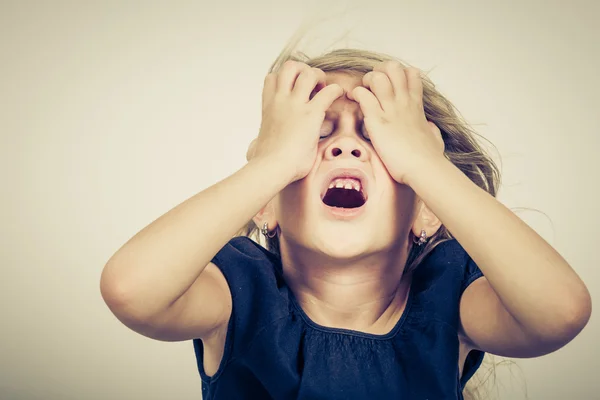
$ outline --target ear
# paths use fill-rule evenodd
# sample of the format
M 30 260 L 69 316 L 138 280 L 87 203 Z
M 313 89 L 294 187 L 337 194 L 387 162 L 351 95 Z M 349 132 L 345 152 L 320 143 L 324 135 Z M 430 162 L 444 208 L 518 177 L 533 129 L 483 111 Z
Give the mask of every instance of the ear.
M 267 228 L 269 232 L 273 232 L 277 228 L 278 224 L 273 203 L 273 201 L 271 201 L 266 205 L 253 217 L 253 221 L 260 230 L 264 225 L 266 221 L 267 224 Z
M 412 232 L 417 238 L 420 237 L 422 229 L 426 231 L 427 237 L 431 237 L 438 231 L 442 224 L 435 214 L 429 209 L 425 203 L 421 200 L 418 209 L 412 228 Z

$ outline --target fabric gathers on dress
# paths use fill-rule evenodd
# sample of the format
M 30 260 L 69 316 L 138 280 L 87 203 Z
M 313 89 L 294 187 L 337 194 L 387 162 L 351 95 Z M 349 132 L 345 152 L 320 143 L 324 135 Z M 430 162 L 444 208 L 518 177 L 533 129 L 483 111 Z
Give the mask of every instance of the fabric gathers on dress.
M 232 294 L 233 308 L 228 328 L 223 358 L 217 372 L 212 376 L 206 375 L 203 365 L 203 345 L 200 339 L 193 340 L 204 400 L 288 400 L 356 400 L 373 399 L 426 400 L 463 399 L 462 391 L 466 383 L 480 366 L 485 353 L 471 350 L 459 377 L 459 341 L 458 337 L 460 297 L 469 284 L 484 275 L 455 239 L 440 243 L 415 270 L 405 309 L 400 319 L 388 334 L 378 335 L 321 326 L 315 323 L 304 313 L 284 279 L 279 258 L 247 237 L 237 237 L 228 242 L 212 260 L 225 276 Z

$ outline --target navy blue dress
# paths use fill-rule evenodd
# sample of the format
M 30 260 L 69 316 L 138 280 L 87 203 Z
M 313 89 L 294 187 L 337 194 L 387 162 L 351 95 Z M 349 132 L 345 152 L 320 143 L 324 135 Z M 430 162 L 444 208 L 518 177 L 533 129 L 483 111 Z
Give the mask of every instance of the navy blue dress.
M 378 335 L 320 326 L 309 319 L 282 278 L 280 259 L 247 237 L 236 237 L 224 246 L 212 261 L 223 273 L 229 285 L 233 301 L 233 309 L 228 328 L 223 358 L 217 372 L 210 378 L 203 369 L 203 346 L 200 339 L 193 340 L 198 369 L 202 380 L 203 400 L 276 400 L 299 399 L 355 400 L 372 399 L 423 400 L 462 399 L 463 386 L 480 365 L 484 354 L 478 351 L 471 351 L 465 364 L 462 379 L 458 369 L 459 343 L 457 334 L 459 323 L 459 299 L 466 287 L 483 274 L 455 239 L 439 244 L 415 270 L 405 310 L 399 321 L 388 334 Z

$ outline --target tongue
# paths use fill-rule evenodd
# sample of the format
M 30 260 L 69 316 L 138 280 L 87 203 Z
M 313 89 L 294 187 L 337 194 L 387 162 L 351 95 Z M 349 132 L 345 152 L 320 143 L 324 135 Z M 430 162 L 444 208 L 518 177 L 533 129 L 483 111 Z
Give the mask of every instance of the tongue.
M 353 189 L 336 188 L 334 187 L 327 191 L 323 201 L 326 205 L 333 207 L 348 208 L 354 208 L 361 207 L 364 203 L 364 199 L 361 193 Z

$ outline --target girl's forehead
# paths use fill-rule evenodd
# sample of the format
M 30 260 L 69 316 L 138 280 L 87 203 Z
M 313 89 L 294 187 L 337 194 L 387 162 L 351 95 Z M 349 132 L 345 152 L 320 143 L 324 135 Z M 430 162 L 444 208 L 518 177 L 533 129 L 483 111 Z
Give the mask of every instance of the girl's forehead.
M 339 118 L 341 114 L 354 114 L 357 118 L 362 119 L 362 112 L 359 105 L 355 101 L 351 100 L 344 95 L 341 97 L 335 100 L 326 113 L 327 118 Z M 340 72 L 335 72 L 331 73 L 326 73 L 326 84 L 333 84 L 331 83 L 339 84 L 344 89 L 345 93 L 351 92 L 356 86 L 362 86 L 362 76 L 358 75 Z
M 344 72 L 327 72 L 326 75 L 326 83 L 328 84 L 335 83 L 341 86 L 347 91 L 351 91 L 353 89 L 358 86 L 362 86 L 362 75 L 351 74 Z

